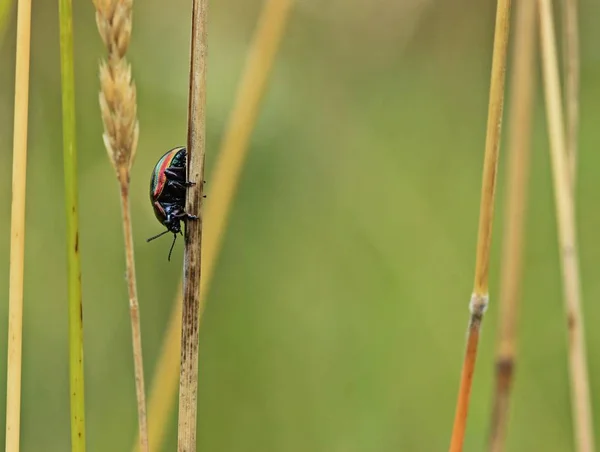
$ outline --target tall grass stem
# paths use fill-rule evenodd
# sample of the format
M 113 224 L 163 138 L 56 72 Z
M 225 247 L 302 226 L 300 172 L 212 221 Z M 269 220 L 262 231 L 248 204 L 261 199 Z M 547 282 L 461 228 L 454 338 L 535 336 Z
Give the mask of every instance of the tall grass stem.
M 206 124 L 206 73 L 207 51 L 207 24 L 208 0 L 193 0 L 192 9 L 188 119 L 187 160 L 188 180 L 196 184 L 188 189 L 185 210 L 188 214 L 196 216 L 196 220 L 186 222 L 183 276 L 183 294 L 181 336 L 178 435 L 178 452 L 196 452 L 198 365 L 199 319 L 202 243 L 202 197 L 204 180 Z
M 504 92 L 507 52 L 509 37 L 510 11 L 511 0 L 498 0 L 497 5 L 493 51 L 487 128 L 481 194 L 479 223 L 475 270 L 474 287 L 469 307 L 470 312 L 466 350 L 462 370 L 449 452 L 462 452 L 467 422 L 468 410 L 473 377 L 475 366 L 481 325 L 489 300 L 488 288 L 490 255 L 497 171 L 504 99 Z
M 147 452 L 149 447 L 146 405 L 145 396 L 145 389 L 141 331 L 141 327 L 135 269 L 133 235 L 132 231 L 130 205 L 128 170 L 121 168 L 119 178 L 121 193 L 121 201 L 123 228 L 125 247 L 130 317 L 132 332 L 132 341 L 134 365 L 136 396 L 138 412 L 138 431 L 140 450 Z
M 559 248 L 563 281 L 563 287 L 568 333 L 568 346 L 571 392 L 571 399 L 576 448 L 577 452 L 594 452 L 595 442 L 589 384 L 581 293 L 573 187 L 565 139 L 561 92 L 552 7 L 550 0 L 538 0 L 539 12 L 543 78 L 553 179 Z
M 119 183 L 126 262 L 126 271 L 132 339 L 136 397 L 138 416 L 138 436 L 140 447 L 143 452 L 148 452 L 148 437 L 140 315 L 137 291 L 129 192 L 131 168 L 135 160 L 139 135 L 139 123 L 137 117 L 137 99 L 135 83 L 132 78 L 131 67 L 126 58 L 132 32 L 133 0 L 94 0 L 96 11 L 96 21 L 99 33 L 108 51 L 107 61 L 101 62 L 99 74 L 101 89 L 99 98 L 100 110 L 104 126 L 103 142 Z
M 293 0 L 266 0 L 263 5 L 253 38 L 248 53 L 245 67 L 239 84 L 235 102 L 224 136 L 210 182 L 210 195 L 206 201 L 203 231 L 202 281 L 200 289 L 200 318 L 202 313 L 227 225 L 227 222 L 249 146 L 250 139 L 259 115 L 277 53 L 283 39 L 293 4 Z M 156 452 L 161 448 L 176 392 L 178 379 L 179 365 L 174 358 L 180 354 L 181 300 L 181 285 L 174 303 L 157 366 L 149 401 L 149 428 L 153 435 L 149 450 Z
M 86 446 L 85 423 L 83 343 L 83 317 L 79 239 L 78 192 L 76 133 L 75 92 L 73 52 L 72 0 L 59 0 L 62 106 L 65 196 L 67 240 L 69 327 L 69 358 L 71 421 L 71 443 L 72 451 L 83 452 Z
M 579 31 L 578 0 L 562 0 L 562 21 L 564 58 L 563 59 L 565 88 L 566 110 L 566 149 L 569 161 L 570 171 L 573 189 L 575 193 L 578 154 L 579 110 L 580 59 L 579 44 Z
M 27 159 L 28 113 L 31 23 L 31 0 L 18 0 L 17 29 L 14 113 L 11 221 L 11 237 L 10 260 L 7 359 L 6 431 L 5 440 L 5 452 L 19 452 L 20 442 L 21 383 L 22 361 L 22 328 L 25 230 L 26 179 Z
M 499 302 L 499 322 L 496 355 L 496 385 L 491 422 L 489 451 L 494 452 L 504 451 L 509 411 L 510 392 L 515 364 L 517 318 L 522 276 L 522 260 L 529 174 L 532 116 L 535 89 L 534 58 L 537 49 L 535 45 L 536 7 L 535 1 L 524 0 L 516 4 L 515 19 L 513 65 L 511 77 L 511 96 L 509 104 L 509 140 L 507 148 L 508 169 L 506 182 L 507 194 L 505 209 L 503 248 L 501 276 L 501 290 Z

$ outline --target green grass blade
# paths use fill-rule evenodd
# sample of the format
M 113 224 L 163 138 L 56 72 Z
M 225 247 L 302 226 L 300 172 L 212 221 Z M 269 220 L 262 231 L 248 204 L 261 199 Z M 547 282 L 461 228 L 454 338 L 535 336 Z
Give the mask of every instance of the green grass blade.
M 74 86 L 72 11 L 71 0 L 59 0 L 60 45 L 62 98 L 64 162 L 65 196 L 67 235 L 69 335 L 69 361 L 72 452 L 85 452 L 85 419 L 84 396 L 83 347 L 83 325 L 80 256 L 79 251 L 78 197 Z

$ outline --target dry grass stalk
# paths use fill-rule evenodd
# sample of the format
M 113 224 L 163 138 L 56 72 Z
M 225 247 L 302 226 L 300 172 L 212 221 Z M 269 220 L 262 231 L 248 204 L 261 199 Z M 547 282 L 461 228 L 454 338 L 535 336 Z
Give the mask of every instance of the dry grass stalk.
M 120 187 L 125 248 L 131 325 L 138 413 L 140 450 L 148 451 L 148 437 L 143 366 L 141 332 L 136 282 L 129 193 L 130 171 L 135 158 L 139 133 L 139 125 L 137 117 L 136 88 L 131 76 L 131 68 L 125 57 L 130 40 L 132 28 L 132 0 L 95 0 L 97 28 L 108 51 L 107 61 L 100 64 L 100 107 L 105 131 L 103 138 L 111 162 L 116 172 Z
M 504 450 L 509 410 L 509 402 L 516 350 L 516 332 L 518 308 L 522 275 L 522 256 L 527 198 L 527 187 L 529 175 L 529 167 L 532 113 L 535 83 L 534 73 L 536 1 L 525 0 L 517 3 L 512 78 L 512 88 L 509 117 L 508 170 L 506 187 L 508 191 L 505 209 L 505 221 L 501 279 L 501 294 L 499 302 L 500 313 L 496 357 L 496 387 L 491 424 L 490 451 L 499 452 Z
M 187 191 L 185 212 L 198 218 L 194 221 L 187 221 L 184 235 L 185 243 L 183 277 L 183 293 L 181 337 L 178 433 L 178 452 L 196 452 L 198 364 L 199 318 L 201 269 L 202 227 L 203 216 L 201 211 L 204 174 L 206 126 L 206 73 L 207 51 L 207 8 L 208 0 L 193 0 L 192 11 L 188 120 L 187 159 L 188 180 L 195 184 Z
M 259 114 L 277 52 L 283 38 L 293 4 L 293 0 L 266 0 L 261 12 L 238 89 L 235 104 L 226 129 L 216 164 L 211 176 L 211 193 L 207 200 L 203 233 L 202 283 L 200 289 L 200 316 L 201 316 L 226 228 L 229 215 L 249 145 L 250 138 Z M 178 291 L 158 362 L 149 403 L 149 427 L 153 434 L 150 450 L 156 452 L 161 448 L 176 391 L 179 373 L 179 363 L 173 359 L 180 354 L 181 298 L 181 285 Z
M 579 111 L 579 89 L 580 67 L 579 44 L 578 9 L 578 5 L 577 0 L 563 0 L 562 4 L 563 8 L 562 21 L 563 37 L 564 59 L 564 73 L 566 101 L 566 150 L 569 160 L 570 171 L 573 185 L 575 188 L 576 182 L 578 151 Z
M 467 420 L 469 402 L 477 352 L 481 324 L 488 304 L 489 259 L 491 244 L 497 170 L 504 99 L 504 89 L 510 18 L 510 0 L 498 0 L 497 6 L 491 77 L 489 105 L 481 196 L 479 225 L 473 293 L 469 304 L 470 312 L 466 350 L 462 371 L 450 447 L 450 452 L 458 452 L 462 450 Z
M 595 451 L 592 414 L 588 376 L 581 296 L 573 189 L 565 139 L 560 85 L 552 7 L 550 0 L 538 0 L 540 19 L 540 30 L 543 77 L 553 178 L 559 245 L 563 278 L 563 288 L 567 319 L 569 346 L 568 350 L 571 385 L 573 418 L 577 449 L 581 452 L 591 452 Z
M 7 387 L 5 451 L 10 452 L 18 452 L 20 440 L 21 381 L 22 361 L 22 332 L 24 253 L 26 188 L 29 83 L 31 20 L 31 0 L 19 0 L 17 16 L 17 41 L 16 52 L 14 117 L 11 222 L 11 236 L 9 294 L 8 338 L 7 347 Z

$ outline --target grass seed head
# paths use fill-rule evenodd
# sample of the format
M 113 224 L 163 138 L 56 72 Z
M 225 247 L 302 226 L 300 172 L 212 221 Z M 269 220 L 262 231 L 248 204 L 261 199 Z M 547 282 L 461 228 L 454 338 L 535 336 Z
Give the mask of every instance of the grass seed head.
M 131 67 L 125 57 L 130 41 L 132 26 L 132 0 L 93 0 L 96 8 L 96 22 L 101 37 L 108 51 L 107 60 L 100 63 L 100 106 L 104 129 L 103 139 L 110 159 L 118 174 L 128 174 L 135 158 L 139 133 L 139 123 L 137 117 L 136 89 L 131 74 Z

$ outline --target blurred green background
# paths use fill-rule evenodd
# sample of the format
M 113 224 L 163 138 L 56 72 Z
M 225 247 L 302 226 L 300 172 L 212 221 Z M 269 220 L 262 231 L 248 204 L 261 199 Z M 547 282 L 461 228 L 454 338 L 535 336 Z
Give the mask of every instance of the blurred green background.
M 212 452 L 328 452 L 443 451 L 449 442 L 465 338 L 474 265 L 495 6 L 495 1 L 368 0 L 302 0 L 296 4 L 250 148 L 201 328 L 198 450 Z M 57 2 L 33 2 L 23 364 L 22 451 L 69 451 L 66 272 Z M 117 184 L 101 139 L 102 126 L 98 108 L 98 62 L 105 52 L 96 29 L 92 1 L 74 1 L 76 87 L 83 278 L 88 451 L 130 451 L 137 427 L 122 231 Z M 149 176 L 155 162 L 167 149 L 184 143 L 186 130 L 190 1 L 135 1 L 133 40 L 129 55 L 138 92 L 141 135 L 132 177 L 134 235 L 147 381 L 149 387 L 181 271 L 182 243 L 178 243 L 171 264 L 166 260 L 170 240 L 145 243 L 146 238 L 160 231 L 148 199 Z M 519 332 L 519 350 L 508 442 L 508 451 L 572 451 L 565 327 L 543 102 L 538 89 L 527 233 L 526 268 Z M 581 146 L 577 204 L 585 317 L 596 432 L 600 434 L 600 331 L 595 327 L 600 313 L 600 214 L 598 210 L 600 122 L 600 31 L 597 27 L 600 4 L 591 0 L 580 1 L 582 36 Z M 225 0 L 210 3 L 209 29 L 207 190 L 210 200 L 211 174 L 261 3 L 256 0 Z M 501 160 L 491 270 L 491 304 L 484 326 L 474 384 L 465 451 L 485 449 L 491 408 L 505 171 Z M 0 295 L 6 301 L 8 289 L 15 12 L 14 7 L 0 49 Z M 1 303 L 0 386 L 5 388 L 7 302 Z M 175 414 L 163 451 L 175 450 Z M 0 395 L 0 423 L 4 424 L 5 390 Z

